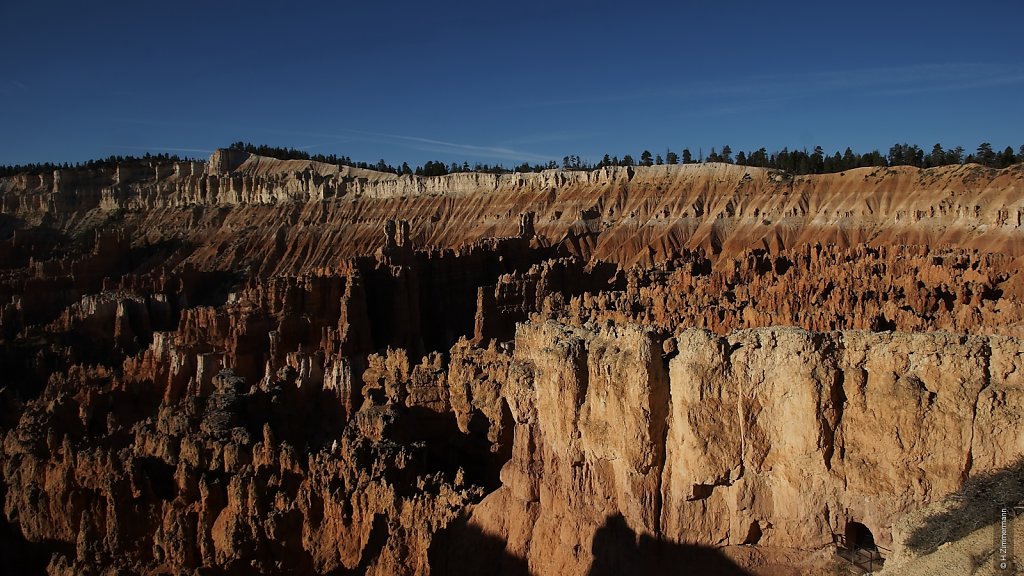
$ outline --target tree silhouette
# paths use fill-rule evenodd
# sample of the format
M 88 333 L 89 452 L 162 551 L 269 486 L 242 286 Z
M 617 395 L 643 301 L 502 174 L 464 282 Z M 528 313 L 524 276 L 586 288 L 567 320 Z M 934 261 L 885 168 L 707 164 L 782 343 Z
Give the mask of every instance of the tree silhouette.
M 985 142 L 978 146 L 975 159 L 979 163 L 986 166 L 995 166 L 996 155 L 992 148 L 992 144 Z
M 765 167 L 769 166 L 769 159 L 765 148 L 762 148 L 750 153 L 747 158 L 748 164 L 752 166 Z
M 732 150 L 730 146 L 724 145 L 722 149 L 720 156 L 720 161 L 727 163 L 732 163 L 732 157 L 731 159 Z
M 925 163 L 926 167 L 935 167 L 943 165 L 945 163 L 946 153 L 943 149 L 940 143 L 936 143 L 926 158 Z
M 816 146 L 813 153 L 810 158 L 810 170 L 814 173 L 820 173 L 824 172 L 824 151 L 820 146 Z
M 999 156 L 998 161 L 998 167 L 1003 168 L 1007 167 L 1011 165 L 1015 162 L 1015 156 L 1012 147 L 1007 146 L 1004 150 Z

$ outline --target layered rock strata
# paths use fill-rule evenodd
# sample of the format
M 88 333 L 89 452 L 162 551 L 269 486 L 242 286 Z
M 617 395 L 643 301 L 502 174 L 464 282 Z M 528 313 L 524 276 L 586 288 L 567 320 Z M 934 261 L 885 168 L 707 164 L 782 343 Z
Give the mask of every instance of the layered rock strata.
M 230 259 L 233 267 L 250 266 L 263 273 L 298 273 L 334 266 L 344 258 L 371 253 L 379 247 L 379 232 L 386 220 L 399 215 L 410 223 L 410 235 L 420 247 L 455 248 L 488 237 L 517 236 L 519 215 L 533 211 L 532 231 L 569 254 L 625 265 L 653 265 L 687 248 L 728 255 L 760 247 L 771 251 L 814 243 L 848 248 L 859 244 L 955 246 L 1019 256 L 1024 202 L 1020 197 L 1021 164 L 999 171 L 971 165 L 922 170 L 910 167 L 862 168 L 836 174 L 794 177 L 770 170 L 722 164 L 611 168 L 588 172 L 551 171 L 502 175 L 465 173 L 433 178 L 394 175 L 303 161 L 281 161 L 256 156 L 226 159 L 238 152 L 221 151 L 208 162 L 153 166 L 149 172 L 125 176 L 114 170 L 60 170 L 52 175 L 25 175 L 0 179 L 3 213 L 73 235 L 98 224 L 126 227 L 136 239 L 155 243 L 186 237 L 196 245 L 188 260 L 200 269 L 217 268 Z M 282 245 L 282 253 L 267 253 L 268 246 Z

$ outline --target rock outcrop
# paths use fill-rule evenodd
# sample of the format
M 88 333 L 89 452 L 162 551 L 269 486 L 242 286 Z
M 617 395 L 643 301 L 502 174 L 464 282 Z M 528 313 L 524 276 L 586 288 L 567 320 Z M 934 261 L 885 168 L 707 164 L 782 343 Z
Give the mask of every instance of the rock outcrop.
M 1024 456 L 1024 383 L 1018 372 L 1023 343 L 1016 338 L 861 332 L 812 333 L 792 328 L 753 329 L 721 337 L 690 328 L 675 335 L 677 356 L 664 360 L 657 337 L 636 328 L 614 327 L 592 331 L 549 322 L 521 326 L 505 392 L 516 425 L 512 457 L 502 471 L 503 486 L 472 508 L 468 523 L 507 542 L 507 554 L 524 559 L 533 574 L 586 573 L 598 563 L 592 544 L 609 518 L 618 518 L 635 533 L 677 545 L 700 544 L 726 548 L 757 544 L 767 557 L 792 549 L 815 549 L 833 542 L 854 521 L 870 527 L 878 544 L 892 547 L 892 527 L 904 511 L 919 508 L 958 488 L 966 477 L 1008 466 Z

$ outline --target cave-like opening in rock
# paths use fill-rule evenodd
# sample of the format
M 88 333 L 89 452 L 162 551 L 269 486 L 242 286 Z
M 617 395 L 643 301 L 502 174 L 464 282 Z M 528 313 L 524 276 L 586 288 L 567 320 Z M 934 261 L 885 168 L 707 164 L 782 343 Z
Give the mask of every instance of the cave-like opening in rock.
M 877 550 L 873 535 L 869 528 L 863 524 L 858 522 L 851 521 L 847 523 L 845 531 L 846 542 L 849 549 Z

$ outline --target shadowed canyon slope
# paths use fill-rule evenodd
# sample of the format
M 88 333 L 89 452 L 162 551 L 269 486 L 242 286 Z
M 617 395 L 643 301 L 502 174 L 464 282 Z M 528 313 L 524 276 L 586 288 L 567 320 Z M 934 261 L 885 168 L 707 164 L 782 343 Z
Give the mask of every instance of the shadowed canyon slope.
M 1022 418 L 1024 167 L 875 168 L 808 177 L 726 164 L 613 168 L 595 171 L 418 178 L 220 150 L 207 162 L 136 162 L 108 170 L 68 170 L 0 179 L 0 430 L 3 510 L 0 549 L 26 572 L 71 573 L 317 574 L 612 574 L 636 566 L 653 575 L 688 566 L 693 573 L 795 574 L 827 571 L 833 544 L 855 523 L 870 529 L 877 543 L 908 557 L 893 529 L 906 514 L 935 504 L 977 475 L 1013 467 L 1024 453 Z

